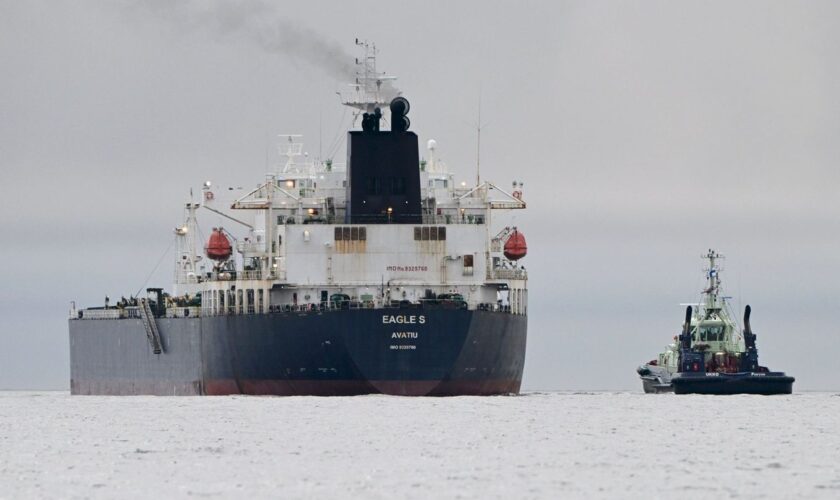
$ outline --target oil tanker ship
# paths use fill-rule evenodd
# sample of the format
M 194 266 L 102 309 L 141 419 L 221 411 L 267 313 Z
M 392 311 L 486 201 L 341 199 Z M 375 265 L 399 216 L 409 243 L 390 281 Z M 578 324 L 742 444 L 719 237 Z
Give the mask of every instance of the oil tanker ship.
M 173 292 L 149 287 L 146 297 L 130 297 L 102 307 L 72 308 L 69 323 L 72 394 L 232 395 L 350 395 L 379 393 L 399 395 L 490 395 L 519 393 L 522 378 L 527 334 L 527 273 L 520 261 L 528 251 L 523 233 L 513 226 L 494 228 L 492 216 L 495 211 L 525 209 L 520 181 L 510 191 L 487 182 L 459 186 L 443 162 L 436 158 L 436 141 L 427 141 L 428 161 L 420 158 L 418 135 L 409 130 L 407 99 L 387 94 L 389 80 L 376 70 L 375 47 L 362 42 L 366 54 L 358 64 L 357 79 L 343 100 L 361 120 L 361 129 L 347 132 L 347 164 L 309 160 L 296 136 L 284 136 L 284 161 L 252 190 L 225 201 L 211 182 L 203 183 L 201 200 L 186 202 L 184 223 L 174 230 L 177 246 Z M 197 250 L 198 211 L 212 212 L 229 226 L 212 228 L 202 251 Z

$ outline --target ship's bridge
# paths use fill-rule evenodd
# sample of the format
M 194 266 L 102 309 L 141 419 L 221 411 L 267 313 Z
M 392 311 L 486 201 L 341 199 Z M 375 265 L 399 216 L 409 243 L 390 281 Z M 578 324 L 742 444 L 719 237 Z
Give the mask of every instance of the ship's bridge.
M 726 324 L 722 321 L 704 321 L 698 325 L 696 333 L 696 340 L 703 342 L 714 341 L 721 341 L 725 340 Z

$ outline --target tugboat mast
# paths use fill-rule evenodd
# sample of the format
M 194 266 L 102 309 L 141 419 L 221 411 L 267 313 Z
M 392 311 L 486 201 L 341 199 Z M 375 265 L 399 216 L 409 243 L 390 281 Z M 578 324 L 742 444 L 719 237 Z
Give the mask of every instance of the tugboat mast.
M 710 248 L 706 255 L 701 257 L 707 259 L 710 265 L 705 269 L 707 278 L 709 285 L 703 292 L 706 297 L 705 306 L 706 318 L 708 318 L 713 314 L 717 313 L 723 308 L 718 300 L 718 296 L 720 287 L 720 266 L 717 261 L 721 260 L 725 257 Z

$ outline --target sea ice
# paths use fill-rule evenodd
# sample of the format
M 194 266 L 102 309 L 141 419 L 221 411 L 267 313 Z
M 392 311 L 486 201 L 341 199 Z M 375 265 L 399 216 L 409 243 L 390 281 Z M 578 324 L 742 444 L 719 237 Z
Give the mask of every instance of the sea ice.
M 272 397 L 102 397 L 47 393 L 0 392 L 0 498 L 290 498 L 684 498 L 840 498 L 840 396 L 826 393 L 804 393 L 787 396 L 684 396 L 631 393 L 532 393 L 517 397 L 408 398 L 380 396 L 346 398 Z

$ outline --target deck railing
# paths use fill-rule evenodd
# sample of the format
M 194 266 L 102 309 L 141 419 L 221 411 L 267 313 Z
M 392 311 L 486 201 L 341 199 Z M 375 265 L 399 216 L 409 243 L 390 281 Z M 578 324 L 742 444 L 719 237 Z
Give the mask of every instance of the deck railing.
M 454 301 L 434 299 L 422 299 L 417 302 L 403 301 L 382 302 L 376 301 L 347 301 L 337 302 L 333 301 L 318 303 L 296 304 L 273 304 L 269 306 L 268 314 L 283 313 L 304 313 L 367 309 L 384 310 L 405 310 L 412 309 L 416 310 L 431 309 L 458 309 L 510 313 L 510 306 L 490 303 L 469 304 L 463 301 Z M 225 312 L 215 313 L 206 309 L 201 311 L 202 316 L 256 314 L 263 314 L 259 308 L 253 305 L 247 306 L 247 313 L 243 312 L 243 306 L 227 306 Z
M 527 273 L 525 269 L 519 268 L 506 269 L 504 268 L 487 269 L 487 280 L 522 280 L 527 279 Z
M 105 319 L 142 319 L 140 306 L 127 306 L 125 307 L 117 307 L 82 309 L 75 312 L 70 319 L 100 320 Z M 167 308 L 166 313 L 166 318 L 176 318 L 197 317 L 201 315 L 201 307 L 180 307 L 176 306 Z
M 260 280 L 265 279 L 278 280 L 282 281 L 286 279 L 286 270 L 274 269 L 269 272 L 264 272 L 261 270 L 249 270 L 227 271 L 214 271 L 206 274 L 202 281 L 234 281 L 238 279 L 251 280 Z
M 75 312 L 75 316 L 71 316 L 71 319 L 88 319 L 92 320 L 109 319 L 119 319 L 140 318 L 139 306 L 130 306 L 123 308 L 116 307 L 102 308 L 83 309 Z
M 269 306 L 268 314 L 311 313 L 318 313 L 348 310 L 373 309 L 380 310 L 414 310 L 457 309 L 505 313 L 512 313 L 510 306 L 494 303 L 487 303 L 469 304 L 465 301 L 440 299 L 422 299 L 417 302 L 401 301 L 382 302 L 378 301 L 332 301 L 320 303 L 298 304 L 281 304 Z M 198 307 L 168 307 L 166 311 L 166 318 L 191 318 L 203 316 L 218 316 L 263 314 L 259 307 L 250 304 L 246 307 L 239 305 L 226 307 L 224 312 L 215 313 L 209 310 Z M 122 308 L 115 307 L 106 309 L 99 308 L 79 310 L 71 319 L 93 320 L 114 319 L 141 319 L 140 308 L 134 305 Z

